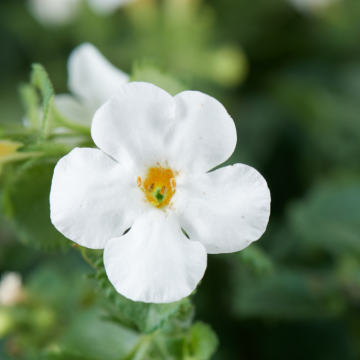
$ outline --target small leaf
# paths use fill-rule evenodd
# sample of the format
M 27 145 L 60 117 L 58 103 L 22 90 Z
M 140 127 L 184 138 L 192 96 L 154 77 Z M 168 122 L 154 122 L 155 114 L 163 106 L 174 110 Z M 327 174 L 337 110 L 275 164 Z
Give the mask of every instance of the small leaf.
M 243 250 L 238 253 L 242 263 L 258 272 L 265 272 L 269 271 L 273 269 L 273 264 L 271 260 L 263 250 L 259 246 L 255 244 L 251 244 L 250 246 Z
M 31 80 L 31 84 L 41 92 L 42 98 L 42 120 L 41 124 L 42 138 L 44 138 L 47 131 L 47 122 L 49 115 L 50 111 L 50 107 L 52 104 L 54 93 L 53 87 L 46 71 L 42 65 L 38 64 L 33 64 L 32 67 Z
M 118 293 L 107 278 L 103 263 L 98 260 L 98 264 L 96 277 L 104 292 L 109 299 L 105 304 L 107 310 L 108 318 L 119 323 L 136 329 L 146 334 L 151 333 L 167 324 L 172 319 L 177 317 L 181 318 L 183 314 L 191 312 L 192 306 L 189 299 L 185 298 L 179 301 L 173 303 L 161 304 L 146 303 L 140 302 L 135 302 L 126 298 Z
M 71 325 L 67 330 L 65 335 L 59 342 L 60 348 L 67 352 L 84 355 L 91 359 L 102 360 L 119 360 L 131 351 L 136 345 L 140 338 L 140 335 L 134 331 L 117 324 L 102 320 L 99 309 L 94 309 L 80 312 L 75 318 Z
M 44 159 L 30 160 L 25 163 L 19 168 L 12 167 L 7 170 L 4 189 L 4 204 L 6 213 L 11 216 L 15 224 L 15 230 L 21 242 L 30 246 L 43 249 L 68 248 L 72 243 L 54 228 L 50 220 L 50 212 L 49 197 L 53 172 L 57 159 Z
M 187 344 L 189 354 L 188 358 L 196 360 L 206 360 L 210 359 L 215 352 L 219 344 L 218 338 L 210 326 L 201 322 L 197 322 L 190 328 L 190 338 Z
M 39 118 L 40 112 L 39 113 L 40 103 L 40 99 L 35 87 L 29 84 L 21 84 L 19 87 L 19 93 L 21 101 L 25 110 L 26 117 L 30 122 L 32 128 L 39 128 L 41 122 Z

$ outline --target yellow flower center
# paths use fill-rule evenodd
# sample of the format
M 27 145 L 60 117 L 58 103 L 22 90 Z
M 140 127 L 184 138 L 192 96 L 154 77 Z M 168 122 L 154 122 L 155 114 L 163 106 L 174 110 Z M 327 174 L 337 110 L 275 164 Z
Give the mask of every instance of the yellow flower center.
M 174 173 L 171 169 L 167 169 L 160 167 L 151 167 L 144 181 L 139 177 L 137 179 L 137 183 L 139 188 L 144 192 L 146 200 L 158 208 L 161 208 L 169 205 L 170 201 L 176 190 L 176 182 L 174 177 Z

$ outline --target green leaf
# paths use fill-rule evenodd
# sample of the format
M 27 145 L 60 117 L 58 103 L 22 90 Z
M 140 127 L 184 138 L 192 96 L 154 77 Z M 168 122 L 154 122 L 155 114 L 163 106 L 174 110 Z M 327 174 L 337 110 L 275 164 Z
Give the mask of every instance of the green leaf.
M 139 334 L 118 324 L 102 320 L 99 309 L 97 308 L 80 312 L 75 318 L 71 325 L 67 330 L 64 336 L 58 343 L 60 348 L 67 352 L 77 353 L 92 359 L 101 360 L 119 360 L 131 351 L 136 345 L 140 338 Z
M 210 326 L 204 323 L 200 322 L 196 322 L 190 329 L 190 338 L 187 344 L 188 352 L 186 359 L 202 360 L 206 360 L 210 359 L 215 352 L 219 344 L 218 338 Z
M 337 316 L 343 312 L 345 307 L 345 300 L 342 294 L 342 290 L 338 284 L 334 275 L 328 271 L 315 270 L 291 269 L 285 267 L 281 267 L 270 273 L 258 275 L 247 271 L 242 271 L 234 272 L 233 287 L 235 291 L 232 307 L 235 314 L 240 317 L 245 318 L 270 318 L 275 319 L 298 320 L 317 318 L 325 318 Z
M 48 158 L 28 161 L 18 168 L 14 167 L 7 169 L 4 190 L 4 202 L 3 200 L 4 211 L 13 219 L 15 226 L 15 230 L 21 242 L 30 246 L 41 249 L 49 249 L 68 248 L 72 243 L 54 228 L 50 220 L 50 212 L 49 197 L 53 172 L 57 159 Z
M 139 62 L 135 62 L 132 70 L 131 81 L 139 81 L 148 82 L 153 84 L 163 89 L 169 93 L 173 96 L 181 92 L 189 89 L 189 85 L 188 82 L 180 80 L 168 73 L 163 69 L 156 65 L 152 62 L 148 60 L 146 60 Z
M 325 250 L 336 255 L 340 252 L 353 252 L 360 253 L 360 191 L 359 183 L 353 184 L 329 184 L 319 185 L 307 194 L 307 196 L 300 201 L 292 205 L 289 210 L 289 221 L 292 230 L 304 244 L 311 247 Z
M 96 276 L 105 294 L 110 301 L 104 304 L 107 308 L 108 318 L 112 320 L 136 329 L 145 334 L 149 334 L 162 327 L 177 316 L 180 320 L 184 315 L 192 312 L 193 307 L 189 299 L 185 298 L 177 302 L 165 304 L 155 304 L 151 303 L 135 302 L 124 297 L 117 292 L 108 279 L 104 267 L 103 262 L 100 260 L 96 262 L 97 273 Z
M 51 102 L 52 104 L 54 94 L 54 90 L 48 75 L 46 71 L 42 65 L 38 64 L 33 64 L 32 67 L 31 79 L 31 83 L 35 88 L 39 90 L 42 96 L 42 123 L 41 121 L 42 140 L 45 136 L 47 131 L 47 121 L 49 117 Z
M 110 297 L 115 305 L 109 309 L 114 319 L 117 319 L 119 322 L 127 325 L 132 324 L 140 331 L 146 334 L 151 333 L 163 326 L 173 318 L 180 314 L 183 309 L 191 306 L 187 298 L 174 303 L 164 304 L 158 304 L 135 302 L 128 299 L 117 293 L 115 289 L 111 293 Z M 108 283 L 107 286 L 111 286 Z
M 265 272 L 269 271 L 273 269 L 273 265 L 272 261 L 263 250 L 259 246 L 255 244 L 251 244 L 251 245 L 242 251 L 238 252 L 238 254 L 242 263 L 258 272 Z
M 21 84 L 19 87 L 19 93 L 22 104 L 25 110 L 26 117 L 30 122 L 32 128 L 39 128 L 41 122 L 40 121 L 39 117 L 40 99 L 35 87 L 29 84 Z

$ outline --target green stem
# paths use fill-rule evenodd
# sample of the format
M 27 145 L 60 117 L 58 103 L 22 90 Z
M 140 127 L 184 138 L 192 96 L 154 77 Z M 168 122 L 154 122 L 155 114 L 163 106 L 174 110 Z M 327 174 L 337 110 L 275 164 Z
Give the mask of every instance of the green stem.
M 79 133 L 86 135 L 91 136 L 91 132 L 90 127 L 76 123 L 64 117 L 58 113 L 56 113 L 56 120 L 59 124 L 64 126 L 68 128 L 76 131 Z
M 88 256 L 87 256 L 86 252 L 86 248 L 83 247 L 79 245 L 77 247 L 80 251 L 84 259 L 90 266 L 96 270 L 96 268 L 94 264 Z
M 132 351 L 127 355 L 123 358 L 120 360 L 142 360 L 146 359 L 146 356 L 148 353 L 152 344 L 153 344 L 155 338 L 159 332 L 160 329 L 151 334 L 145 335 L 142 336 Z

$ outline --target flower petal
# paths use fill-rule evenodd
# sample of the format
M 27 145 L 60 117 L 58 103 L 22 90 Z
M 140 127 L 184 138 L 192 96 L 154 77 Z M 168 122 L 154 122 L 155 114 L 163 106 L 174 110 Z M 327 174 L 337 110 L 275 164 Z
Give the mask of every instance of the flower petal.
M 65 236 L 83 246 L 96 249 L 104 248 L 107 241 L 111 238 L 121 236 L 133 223 L 144 207 L 143 197 L 137 186 L 136 181 L 128 171 L 100 150 L 94 149 L 85 149 L 76 148 L 60 160 L 55 167 L 50 197 L 51 219 L 55 227 Z
M 120 7 L 129 3 L 136 1 L 137 0 L 88 0 L 89 4 L 93 10 L 99 14 L 104 15 L 108 15 L 115 11 Z
M 234 252 L 244 249 L 252 242 L 259 239 L 266 229 L 270 213 L 270 193 L 265 180 L 260 173 L 251 167 L 241 164 L 237 164 L 208 173 L 179 178 L 177 182 L 177 190 L 173 198 L 173 207 L 180 217 L 180 224 L 192 240 L 199 241 L 205 245 L 207 252 L 213 254 Z
M 116 91 L 108 102 L 97 111 L 93 119 L 91 131 L 93 139 L 96 145 L 123 165 L 129 167 L 140 164 L 144 167 L 156 165 L 156 163 L 165 161 L 164 138 L 175 117 L 175 103 L 172 96 L 163 90 L 149 83 L 137 82 L 133 82 L 123 86 Z
M 167 144 L 169 161 L 176 169 L 194 173 L 202 173 L 208 171 L 227 160 L 232 154 L 236 146 L 237 138 L 235 125 L 232 119 L 222 104 L 215 99 L 205 94 L 195 91 L 185 91 L 175 96 L 176 108 L 176 123 L 172 133 L 167 140 Z
M 72 96 L 68 94 L 59 94 L 55 96 L 55 103 L 58 110 L 66 117 L 71 120 L 80 124 L 90 126 L 92 121 L 93 113 L 85 107 Z
M 69 80 L 68 86 L 71 92 L 80 98 L 88 109 L 94 112 L 106 101 L 110 98 L 111 94 L 119 87 L 125 84 L 129 81 L 129 76 L 114 66 L 100 53 L 96 47 L 89 43 L 84 43 L 73 50 L 69 58 L 68 64 Z
M 120 294 L 134 301 L 158 303 L 167 303 L 177 301 L 191 294 L 203 276 L 207 265 L 207 257 L 205 248 L 201 243 L 188 240 L 183 233 L 177 220 L 173 217 L 166 217 L 166 214 L 157 209 L 146 213 L 147 216 L 138 219 L 128 233 L 120 238 L 114 238 L 107 243 L 104 253 L 104 261 L 107 274 L 109 279 Z M 155 211 L 159 214 L 154 216 Z

